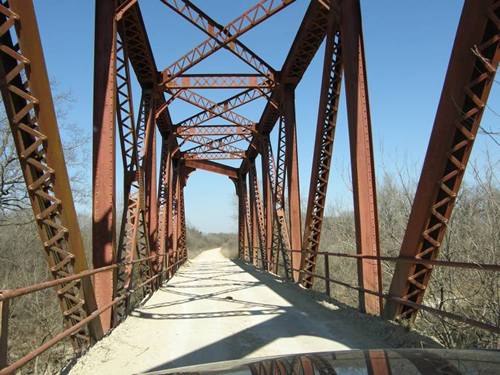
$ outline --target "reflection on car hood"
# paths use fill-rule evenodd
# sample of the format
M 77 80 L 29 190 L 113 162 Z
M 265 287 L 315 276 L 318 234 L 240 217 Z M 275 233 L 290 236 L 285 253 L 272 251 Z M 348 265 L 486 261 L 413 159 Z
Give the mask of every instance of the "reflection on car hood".
M 426 350 L 404 349 L 386 349 L 384 350 L 355 350 L 335 352 L 310 353 L 285 356 L 248 359 L 213 363 L 152 372 L 147 374 L 190 374 L 279 375 L 292 374 L 303 375 L 330 374 L 349 375 L 354 374 L 381 375 L 431 375 L 486 374 L 491 375 L 500 373 L 500 351 L 460 350 Z

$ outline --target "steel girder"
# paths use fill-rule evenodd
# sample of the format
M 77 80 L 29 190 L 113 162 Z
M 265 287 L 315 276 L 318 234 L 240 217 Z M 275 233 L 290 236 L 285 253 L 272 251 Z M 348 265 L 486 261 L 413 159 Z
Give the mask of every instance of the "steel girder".
M 433 260 L 437 258 L 463 177 L 496 72 L 500 58 L 500 0 L 466 0 L 464 5 L 443 88 L 428 148 L 404 238 L 401 246 L 400 255 L 429 260 Z M 433 267 L 428 265 L 397 262 L 390 288 L 390 294 L 417 304 L 421 303 L 429 283 Z M 391 319 L 400 318 L 414 320 L 419 308 L 390 300 L 386 303 L 385 316 Z
M 256 226 L 255 229 L 257 233 L 257 240 L 258 240 L 261 264 L 261 268 L 264 270 L 267 269 L 267 265 L 266 261 L 267 257 L 266 244 L 266 232 L 264 214 L 261 197 L 260 195 L 259 184 L 256 170 L 255 163 L 251 167 L 249 172 L 250 194 L 250 198 L 253 204 L 252 208 L 255 215 L 255 222 Z
M 160 260 L 159 264 L 160 270 L 169 268 L 170 263 L 167 255 L 169 246 L 168 229 L 170 225 L 168 212 L 172 210 L 172 205 L 169 199 L 169 192 L 172 187 L 172 143 L 170 138 L 162 137 L 161 157 L 158 190 L 158 240 L 156 245 L 158 253 L 160 254 Z
M 87 269 L 86 259 L 68 177 L 46 68 L 34 8 L 31 1 L 12 0 L 0 3 L 0 74 L 2 95 L 7 115 L 34 215 L 37 229 L 45 251 L 49 268 L 54 279 L 66 277 Z M 57 288 L 57 292 L 63 316 L 64 325 L 68 328 L 80 322 L 97 308 L 91 282 L 87 279 L 73 281 Z M 84 350 L 90 343 L 92 337 L 96 339 L 101 338 L 102 330 L 99 322 L 95 321 L 90 327 L 91 332 L 84 327 L 75 332 L 71 337 L 73 346 L 77 351 Z
M 271 243 L 270 266 L 270 270 L 277 274 L 278 268 L 279 253 L 281 252 L 283 260 L 285 275 L 287 279 L 291 279 L 290 243 L 288 231 L 288 226 L 285 211 L 285 206 L 284 189 L 286 172 L 285 165 L 285 140 L 284 121 L 280 120 L 278 139 L 278 144 L 277 167 L 274 158 L 271 144 L 268 138 L 262 142 L 262 158 L 267 160 L 263 173 L 268 175 L 271 191 L 271 200 L 273 215 L 273 227 Z
M 181 157 L 186 160 L 229 160 L 242 159 L 245 157 L 245 153 L 242 149 L 241 151 L 229 152 L 221 152 L 217 151 L 211 152 L 191 153 L 187 153 L 181 154 Z
M 267 76 L 252 74 L 185 74 L 170 81 L 165 84 L 165 90 L 194 89 L 260 89 L 270 89 L 274 87 L 273 81 L 272 83 Z
M 96 4 L 95 15 L 95 35 L 100 35 L 94 42 L 95 53 L 94 58 L 93 136 L 93 172 L 92 179 L 93 183 L 92 200 L 92 251 L 93 267 L 97 268 L 110 265 L 114 262 L 116 254 L 116 213 L 115 188 L 116 184 L 115 169 L 116 155 L 115 148 L 116 78 L 115 72 L 116 66 L 116 24 L 114 20 L 115 5 L 113 1 L 103 1 Z M 114 290 L 114 279 L 113 272 L 109 271 L 95 275 L 94 280 L 96 299 L 99 308 L 112 302 Z M 109 310 L 99 317 L 105 333 L 111 328 L 112 320 L 112 312 Z
M 246 227 L 246 257 L 243 259 L 248 262 L 253 263 L 253 252 L 254 244 L 253 227 L 251 207 L 252 206 L 248 192 L 247 175 L 240 175 L 241 184 L 242 188 L 242 194 L 244 198 L 245 217 Z
M 213 33 L 210 37 L 187 53 L 168 67 L 162 71 L 162 76 L 163 84 L 177 77 L 204 59 L 245 33 L 295 1 L 296 0 L 260 0 L 257 4 L 248 10 L 218 31 Z
M 331 6 L 338 13 L 336 2 L 325 1 L 311 1 L 302 21 L 291 48 L 280 71 L 280 77 L 279 84 L 282 86 L 286 84 L 294 88 L 298 84 L 320 46 L 326 34 L 328 21 L 329 10 Z M 257 131 L 264 136 L 268 134 L 272 131 L 280 116 L 282 115 L 281 106 L 283 100 L 282 95 L 282 90 L 274 89 L 257 125 Z M 253 160 L 258 154 L 256 145 L 258 141 L 254 140 L 247 150 L 247 159 L 243 160 L 240 166 L 242 173 L 246 173 L 249 166 L 249 160 Z
M 237 155 L 244 153 L 244 150 L 231 145 L 246 139 L 248 138 L 235 135 L 232 135 L 223 137 L 214 139 L 201 136 L 192 136 L 185 139 L 194 142 L 200 145 L 182 152 L 181 154 L 187 159 L 197 155 L 203 155 L 208 154 L 214 151 L 216 152 L 231 153 Z
M 246 235 L 246 225 L 245 202 L 245 196 L 243 188 L 241 179 L 237 177 L 233 178 L 232 179 L 235 185 L 237 197 L 238 197 L 238 258 L 241 259 L 246 260 Z
M 194 135 L 211 136 L 240 135 L 241 136 L 251 136 L 255 131 L 255 126 L 249 126 L 251 127 L 236 125 L 202 125 L 198 126 L 174 126 L 174 134 L 178 137 L 183 138 L 187 138 Z
M 224 175 L 234 180 L 238 178 L 238 169 L 219 163 L 206 160 L 185 160 L 185 166 L 189 168 L 196 169 L 200 169 L 211 172 L 219 174 Z
M 273 188 L 269 171 L 271 167 L 270 162 L 274 165 L 274 160 L 271 160 L 268 153 L 269 145 L 270 141 L 268 137 L 261 139 L 261 162 L 262 180 L 263 202 L 264 223 L 265 229 L 266 269 L 268 271 L 272 271 L 272 255 L 273 233 L 274 210 L 273 209 Z
M 370 116 L 364 47 L 359 0 L 346 0 L 341 3 L 342 14 L 340 24 L 343 66 L 345 77 L 346 103 L 348 116 L 354 207 L 357 254 L 379 257 L 380 253 L 378 226 L 378 213 L 376 201 L 376 189 Z M 381 269 L 380 260 L 358 259 L 358 284 L 361 288 L 378 293 L 382 293 Z M 360 311 L 376 315 L 380 314 L 382 310 L 382 300 L 381 296 L 359 291 L 359 307 Z
M 265 76 L 269 79 L 274 81 L 275 73 L 274 69 L 241 42 L 235 38 L 231 43 L 226 43 L 219 37 L 214 34 L 221 35 L 228 32 L 224 27 L 215 21 L 188 0 L 161 0 L 163 3 L 186 19 L 209 36 L 213 38 L 227 50 L 232 53 L 250 66 L 258 72 Z
M 305 220 L 302 266 L 301 284 L 310 289 L 313 285 L 313 275 L 315 270 L 317 254 L 319 250 L 324 211 L 329 178 L 337 116 L 339 103 L 342 77 L 342 63 L 340 34 L 338 30 L 338 25 L 331 12 L 325 50 L 321 91 L 313 159 L 308 202 Z
M 114 293 L 116 297 L 128 292 L 133 286 L 133 266 L 130 262 L 134 260 L 135 254 L 139 258 L 149 257 L 150 251 L 150 239 L 148 231 L 145 183 L 145 154 L 148 149 L 149 139 L 146 135 L 152 127 L 151 118 L 153 113 L 151 99 L 149 94 L 143 94 L 137 124 L 135 123 L 128 57 L 124 44 L 118 36 L 116 52 L 116 95 L 117 121 L 122 151 L 123 167 L 125 173 L 124 184 L 124 208 L 116 260 L 121 263 L 129 263 L 125 266 L 118 269 L 116 275 L 117 279 Z M 114 320 L 115 325 L 125 318 L 129 310 L 129 297 L 121 301 L 114 309 Z M 139 271 L 142 279 L 150 278 L 150 265 L 146 262 L 139 265 Z
M 294 89 L 286 85 L 283 91 L 283 114 L 286 146 L 285 151 L 285 159 L 288 194 L 288 210 L 289 230 L 290 246 L 293 251 L 291 255 L 292 263 L 291 261 L 293 278 L 294 282 L 299 280 L 299 272 L 301 265 L 302 253 L 300 252 L 302 245 L 302 236 L 300 198 L 298 161 L 297 138 L 296 129 Z
M 241 126 L 253 127 L 256 123 L 239 114 L 232 111 L 234 109 L 251 102 L 263 96 L 265 91 L 266 90 L 248 89 L 229 98 L 218 103 L 212 101 L 191 90 L 182 90 L 179 96 L 179 98 L 202 109 L 202 111 L 176 125 L 179 126 L 194 126 L 199 125 L 215 117 L 220 117 L 236 125 Z

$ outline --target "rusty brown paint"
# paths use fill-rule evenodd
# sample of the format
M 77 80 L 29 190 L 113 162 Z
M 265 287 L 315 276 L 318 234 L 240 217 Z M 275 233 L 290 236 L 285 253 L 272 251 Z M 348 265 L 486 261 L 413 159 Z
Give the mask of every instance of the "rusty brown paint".
M 28 97 L 36 102 L 34 109 L 35 116 L 27 123 L 34 127 L 38 124 L 37 134 L 43 137 L 43 148 L 40 144 L 34 148 L 19 149 L 19 139 L 15 139 L 17 148 L 22 165 L 29 159 L 42 165 L 44 170 L 37 180 L 29 181 L 27 177 L 30 170 L 34 173 L 34 169 L 24 166 L 23 171 L 27 183 L 39 233 L 47 254 L 52 253 L 54 248 L 57 254 L 54 258 L 47 257 L 50 269 L 55 278 L 59 277 L 65 272 L 79 272 L 88 269 L 83 244 L 75 209 L 63 152 L 51 91 L 35 13 L 32 1 L 24 1 L 12 0 L 9 9 L 17 15 L 17 23 L 16 28 L 19 47 L 19 51 L 29 64 L 23 89 L 31 91 Z M 88 314 L 97 309 L 92 283 L 88 280 L 81 284 L 82 296 L 77 295 L 81 286 L 68 287 L 66 293 L 61 293 L 60 305 L 63 312 L 70 309 L 75 302 L 74 297 L 85 299 L 84 312 Z M 91 336 L 98 340 L 102 335 L 101 326 L 97 323 L 90 326 Z M 15 120 L 7 107 L 6 92 L 2 86 L 7 113 L 12 126 Z M 36 203 L 37 199 L 34 195 L 50 197 L 45 203 Z M 74 324 L 81 316 L 75 320 L 70 316 L 66 316 L 66 324 Z M 83 308 L 75 306 L 75 318 Z M 18 75 L 9 71 L 10 81 Z M 74 344 L 78 347 L 77 341 L 81 340 L 75 336 Z M 2 25 L 2 34 L 9 30 Z M 3 45 L 2 49 L 6 54 L 8 46 Z M 31 153 L 41 150 L 39 155 L 35 156 Z M 72 259 L 66 258 L 63 253 L 71 255 Z M 36 137 L 32 133 L 30 137 L 35 142 Z M 19 119 L 23 122 L 26 113 Z M 73 303 L 69 302 L 68 298 L 73 298 Z M 60 234 L 65 236 L 58 240 Z M 56 258 L 63 262 L 58 264 Z M 9 82 L 11 88 L 14 82 Z M 65 262 L 69 259 L 70 263 Z
M 289 233 L 291 249 L 302 249 L 302 243 L 301 213 L 300 202 L 299 174 L 298 161 L 297 136 L 296 126 L 295 103 L 295 95 L 294 90 L 291 86 L 286 86 L 283 91 L 284 102 L 283 103 L 283 113 L 285 121 L 286 147 L 286 171 L 288 187 L 288 203 L 289 225 Z M 301 253 L 294 252 L 292 255 L 292 268 L 300 269 L 302 258 Z M 299 280 L 299 272 L 294 270 L 293 275 L 294 282 Z
M 93 138 L 93 224 L 92 228 L 93 260 L 93 267 L 98 268 L 112 264 L 115 256 L 116 237 L 115 230 L 116 211 L 115 192 L 115 119 L 116 108 L 115 89 L 116 82 L 115 73 L 116 59 L 115 55 L 116 45 L 116 26 L 114 20 L 115 4 L 114 0 L 96 1 L 95 18 L 95 37 L 94 74 Z M 94 281 L 97 305 L 102 307 L 112 301 L 113 295 L 113 272 L 107 272 L 95 276 Z M 105 333 L 111 328 L 111 310 L 107 310 L 100 318 Z
M 428 260 L 434 260 L 438 255 L 462 180 L 465 170 L 490 92 L 500 58 L 500 34 L 498 21 L 500 5 L 499 0 L 466 0 L 464 5 L 445 80 L 418 186 L 400 252 L 401 256 L 422 258 Z M 418 304 L 422 302 L 432 271 L 432 266 L 397 262 L 390 288 L 391 294 Z M 414 320 L 419 309 L 393 301 L 387 301 L 385 316 L 390 319 L 401 318 Z
M 378 225 L 378 215 L 376 199 L 376 188 L 370 115 L 363 36 L 359 0 L 344 0 L 341 5 L 341 17 L 340 28 L 341 32 L 343 63 L 345 74 L 345 86 L 348 117 L 354 204 L 357 252 L 361 254 L 380 256 Z M 379 292 L 381 291 L 381 270 L 380 261 L 364 259 L 358 261 L 358 280 L 360 287 Z M 359 309 L 370 314 L 379 315 L 382 310 L 382 299 L 377 296 L 359 293 Z

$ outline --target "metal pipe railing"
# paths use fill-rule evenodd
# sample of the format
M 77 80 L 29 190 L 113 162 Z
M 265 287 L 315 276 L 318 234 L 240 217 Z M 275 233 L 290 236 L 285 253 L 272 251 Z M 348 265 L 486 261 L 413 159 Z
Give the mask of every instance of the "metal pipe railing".
M 460 322 L 498 334 L 500 334 L 500 327 L 463 316 L 410 301 L 400 297 L 367 289 L 338 280 L 329 277 L 329 257 L 338 257 L 356 259 L 369 259 L 393 262 L 401 262 L 434 266 L 438 266 L 476 270 L 492 272 L 500 272 L 500 265 L 494 264 L 430 260 L 399 256 L 400 257 L 375 256 L 356 254 L 351 254 L 320 251 L 316 255 L 323 255 L 325 259 L 325 276 L 302 269 L 292 267 L 293 271 L 302 272 L 325 281 L 326 293 L 330 298 L 330 282 L 350 289 L 377 296 L 388 300 L 392 300 L 410 307 L 423 310 L 432 314 Z M 287 250 L 290 252 L 298 252 L 303 253 L 307 251 L 295 250 Z M 256 260 L 261 261 L 257 254 Z
M 149 278 L 140 284 L 134 289 L 124 291 L 123 294 L 115 298 L 109 303 L 97 309 L 79 322 L 53 337 L 39 347 L 4 368 L 0 369 L 0 375 L 10 374 L 22 367 L 62 340 L 68 337 L 92 321 L 124 299 L 141 290 L 147 285 L 151 283 L 164 274 L 169 274 L 172 269 L 185 262 L 188 257 L 183 257 L 155 275 Z M 84 271 L 77 274 L 55 280 L 43 282 L 29 286 L 8 290 L 4 290 L 0 292 L 0 303 L 8 300 L 50 288 L 75 280 L 89 277 L 98 273 L 107 271 L 121 267 L 126 265 L 139 263 L 161 257 L 169 254 L 159 253 L 152 256 L 128 262 L 116 263 L 112 265 L 103 267 L 97 269 Z

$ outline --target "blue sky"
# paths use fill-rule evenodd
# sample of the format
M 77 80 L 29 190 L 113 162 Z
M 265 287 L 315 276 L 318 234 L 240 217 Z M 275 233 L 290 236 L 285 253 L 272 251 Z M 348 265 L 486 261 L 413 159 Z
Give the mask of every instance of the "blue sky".
M 416 2 L 407 0 L 362 0 L 363 21 L 372 122 L 378 183 L 382 181 L 384 171 L 393 172 L 402 167 L 408 167 L 412 175 L 419 175 L 432 126 L 463 2 L 458 0 L 449 0 Z M 92 97 L 94 24 L 94 0 L 35 0 L 40 31 L 50 77 L 57 82 L 60 90 L 70 90 L 75 100 L 66 120 L 77 125 L 83 134 L 90 136 L 92 124 Z M 186 209 L 188 222 L 205 231 L 236 232 L 234 184 L 224 177 L 198 171 L 190 176 L 186 190 Z M 141 6 L 158 67 L 160 71 L 207 37 L 156 0 L 141 0 Z M 297 123 L 301 188 L 302 197 L 307 195 L 319 97 L 319 88 L 323 50 L 322 46 L 296 92 Z M 294 4 L 242 37 L 242 41 L 256 52 L 276 69 L 281 67 L 309 1 L 297 0 Z M 350 174 L 346 111 L 342 100 L 338 119 L 328 203 L 348 208 L 353 204 L 349 186 Z M 194 2 L 222 24 L 227 23 L 254 4 L 256 0 L 199 0 Z M 225 51 L 220 51 L 192 69 L 193 73 L 208 73 L 223 70 L 235 73 L 250 72 L 244 64 Z M 476 142 L 473 159 L 482 162 L 487 151 L 495 156 L 499 148 L 485 136 L 480 136 Z M 172 108 L 174 123 L 194 113 L 198 109 L 175 103 Z M 257 122 L 264 102 L 260 101 L 239 112 Z M 498 116 L 488 109 L 483 117 L 483 127 L 498 129 Z M 495 84 L 490 97 L 489 108 L 500 112 L 499 84 Z M 223 99 L 222 93 L 209 93 L 214 100 Z M 81 205 L 80 210 L 90 211 L 90 201 L 87 207 Z M 135 92 L 135 102 L 139 102 L 140 92 Z M 90 186 L 90 168 L 87 178 Z

